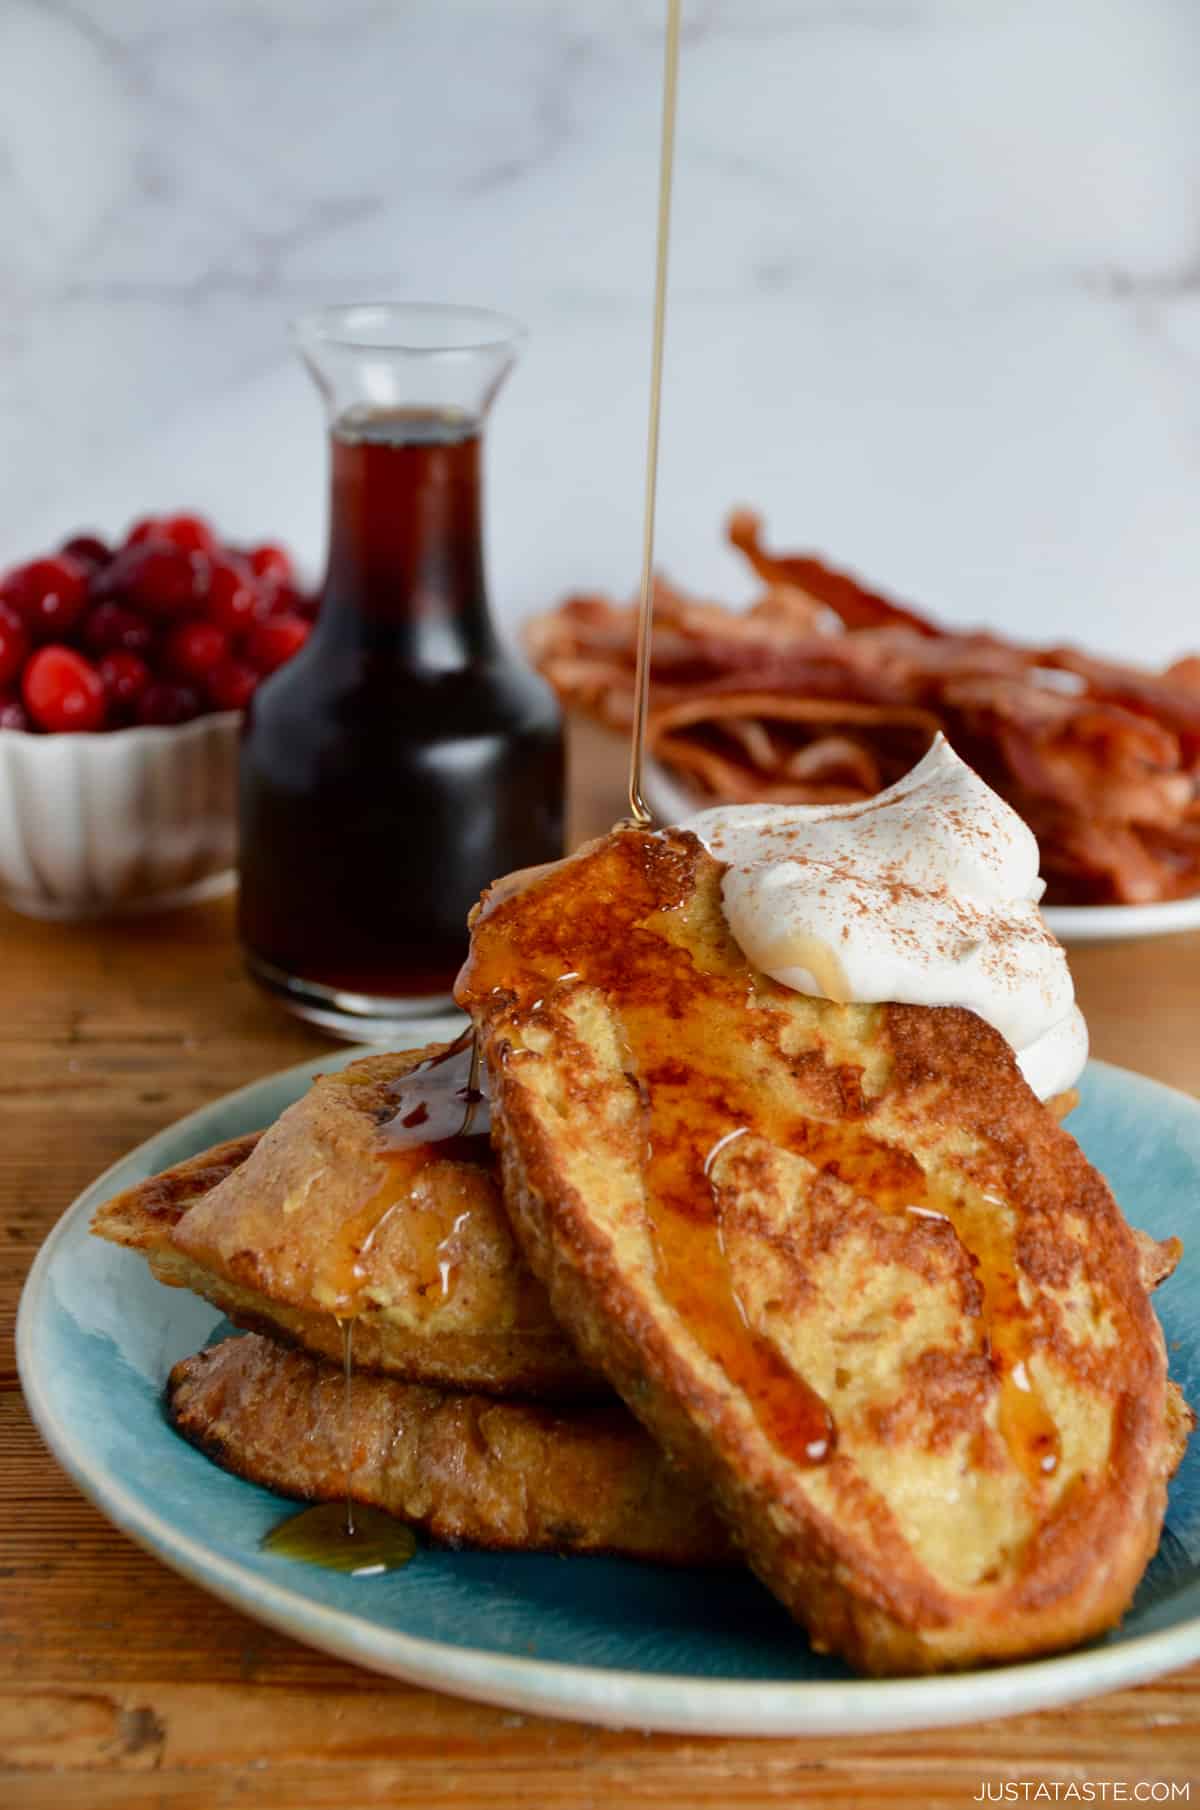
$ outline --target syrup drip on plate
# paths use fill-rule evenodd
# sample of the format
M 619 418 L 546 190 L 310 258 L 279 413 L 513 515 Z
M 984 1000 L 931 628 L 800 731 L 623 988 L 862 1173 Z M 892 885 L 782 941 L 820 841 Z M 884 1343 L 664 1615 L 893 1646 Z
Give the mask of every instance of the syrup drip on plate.
M 339 1500 L 317 1504 L 290 1517 L 268 1532 L 260 1542 L 263 1550 L 282 1557 L 359 1577 L 374 1577 L 402 1568 L 414 1557 L 418 1546 L 412 1528 L 377 1508 L 356 1506 L 353 1531 L 348 1531 L 344 1506 Z
M 411 1528 L 383 1511 L 354 1501 L 353 1344 L 356 1305 L 365 1273 L 363 1263 L 387 1216 L 408 1201 L 421 1170 L 430 1161 L 476 1156 L 489 1127 L 488 1104 L 480 1085 L 480 1060 L 477 1035 L 470 1030 L 454 1044 L 396 1082 L 396 1111 L 381 1127 L 381 1145 L 387 1168 L 386 1179 L 361 1211 L 346 1222 L 336 1260 L 336 1289 L 340 1310 L 334 1314 L 343 1338 L 343 1384 L 341 1438 L 344 1499 L 314 1505 L 280 1523 L 262 1539 L 264 1551 L 360 1577 L 375 1577 L 408 1564 L 418 1548 Z M 438 1248 L 438 1273 L 443 1299 L 450 1291 L 457 1245 L 470 1214 L 460 1213 Z
M 374 1577 L 404 1567 L 416 1553 L 416 1540 L 411 1528 L 376 1508 L 355 1504 L 352 1491 L 354 1449 L 352 1408 L 353 1348 L 353 1320 L 339 1320 L 343 1341 L 343 1397 L 341 1436 L 344 1499 L 319 1503 L 286 1518 L 263 1537 L 262 1549 L 278 1555 L 358 1577 Z

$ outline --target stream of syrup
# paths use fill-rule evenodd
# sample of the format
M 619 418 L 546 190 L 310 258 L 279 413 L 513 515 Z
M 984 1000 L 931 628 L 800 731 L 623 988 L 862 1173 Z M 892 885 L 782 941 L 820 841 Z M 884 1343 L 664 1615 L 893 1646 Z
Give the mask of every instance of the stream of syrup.
M 344 1499 L 320 1502 L 290 1516 L 270 1530 L 262 1541 L 262 1548 L 278 1556 L 314 1564 L 357 1577 L 375 1577 L 405 1566 L 416 1553 L 416 1540 L 411 1528 L 378 1508 L 356 1504 L 351 1490 L 354 1458 L 352 1407 L 353 1345 L 354 1319 L 339 1320 L 343 1343 L 342 1461 L 344 1474 Z
M 637 653 L 628 791 L 632 823 L 643 828 L 654 821 L 642 795 L 653 614 L 653 561 L 656 519 L 657 479 L 670 222 L 673 175 L 681 12 L 680 0 L 667 0 L 656 242 L 655 285 L 644 499 L 644 510 Z
M 416 1540 L 411 1528 L 380 1509 L 355 1503 L 351 1489 L 354 1458 L 352 1407 L 353 1343 L 354 1319 L 339 1320 L 343 1344 L 342 1462 L 344 1474 L 344 1499 L 317 1503 L 275 1525 L 262 1540 L 262 1548 L 278 1556 L 309 1563 L 357 1577 L 374 1577 L 404 1567 L 416 1553 Z
M 344 1476 L 345 1514 L 345 1535 L 349 1540 L 355 1537 L 354 1503 L 352 1492 L 353 1450 L 353 1357 L 354 1319 L 348 1318 L 339 1322 L 343 1341 L 343 1376 L 342 1457 Z

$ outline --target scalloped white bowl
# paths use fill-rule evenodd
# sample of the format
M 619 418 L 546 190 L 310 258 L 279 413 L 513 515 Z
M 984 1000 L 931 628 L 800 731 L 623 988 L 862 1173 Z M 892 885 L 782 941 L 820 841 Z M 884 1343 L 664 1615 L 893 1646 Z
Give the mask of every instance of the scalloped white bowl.
M 78 919 L 173 906 L 231 885 L 236 853 L 235 789 L 240 712 L 221 712 L 174 727 L 141 727 L 94 734 L 36 734 L 0 729 L 0 893 L 15 910 L 44 918 Z

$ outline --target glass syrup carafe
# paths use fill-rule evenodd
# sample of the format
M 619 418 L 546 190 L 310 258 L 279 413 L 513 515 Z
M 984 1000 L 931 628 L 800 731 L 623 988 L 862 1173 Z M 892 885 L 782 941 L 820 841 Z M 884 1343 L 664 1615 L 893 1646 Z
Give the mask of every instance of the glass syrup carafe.
M 564 768 L 561 723 L 549 688 L 499 642 L 490 616 L 484 570 L 482 504 L 483 427 L 490 407 L 515 360 L 523 332 L 514 322 L 481 309 L 375 305 L 319 310 L 300 319 L 295 337 L 328 407 L 332 473 L 329 556 L 318 619 L 305 648 L 258 690 L 247 716 L 240 757 L 240 937 L 250 973 L 296 1012 L 342 1035 L 375 1039 L 402 1035 L 406 1017 L 445 1006 L 467 945 L 466 915 L 484 887 L 500 874 L 562 854 Z

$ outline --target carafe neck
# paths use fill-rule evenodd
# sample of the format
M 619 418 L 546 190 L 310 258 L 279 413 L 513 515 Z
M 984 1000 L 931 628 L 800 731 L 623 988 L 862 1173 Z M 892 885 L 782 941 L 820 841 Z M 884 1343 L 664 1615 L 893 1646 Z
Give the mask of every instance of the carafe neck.
M 331 493 L 329 561 L 322 603 L 322 619 L 334 634 L 362 635 L 375 643 L 394 632 L 397 653 L 417 665 L 439 668 L 458 667 L 487 655 L 496 646 L 487 603 L 483 556 L 482 493 L 482 441 L 479 423 L 451 411 L 358 408 L 336 419 L 331 430 Z

